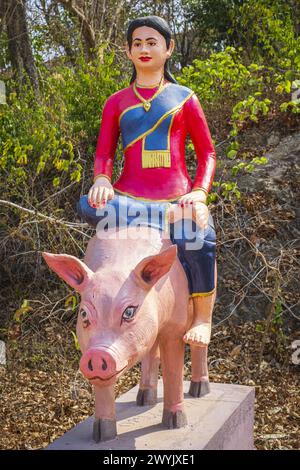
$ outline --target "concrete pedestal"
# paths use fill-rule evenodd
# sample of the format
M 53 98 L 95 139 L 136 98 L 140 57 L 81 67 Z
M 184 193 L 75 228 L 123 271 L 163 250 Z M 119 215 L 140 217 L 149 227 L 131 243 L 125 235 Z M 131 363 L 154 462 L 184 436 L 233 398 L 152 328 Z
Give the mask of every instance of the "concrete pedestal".
M 155 406 L 137 407 L 135 403 L 138 385 L 122 396 L 116 401 L 118 435 L 116 439 L 96 444 L 92 439 L 93 416 L 88 418 L 66 433 L 46 448 L 50 450 L 130 450 L 134 449 L 153 450 L 239 450 L 254 449 L 253 438 L 254 404 L 255 388 L 239 385 L 211 383 L 211 392 L 202 398 L 193 398 L 188 395 L 189 382 L 185 382 L 185 409 L 189 423 L 185 428 L 169 430 L 163 428 L 161 423 L 163 403 L 162 404 L 163 388 L 162 382 L 160 379 L 158 391 L 158 402 Z

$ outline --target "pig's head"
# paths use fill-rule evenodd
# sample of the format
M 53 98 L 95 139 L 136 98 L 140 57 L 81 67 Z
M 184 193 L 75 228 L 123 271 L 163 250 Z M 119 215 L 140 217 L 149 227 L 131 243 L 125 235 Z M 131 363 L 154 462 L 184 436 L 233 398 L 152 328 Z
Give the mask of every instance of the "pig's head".
M 160 290 L 158 281 L 169 271 L 176 257 L 176 245 L 172 245 L 167 249 L 156 255 L 146 257 L 137 264 L 133 270 L 125 272 L 119 267 L 104 268 L 94 272 L 82 261 L 71 255 L 60 254 L 42 253 L 45 260 L 50 268 L 81 295 L 81 300 L 77 322 L 77 335 L 82 354 L 80 362 L 80 368 L 85 377 L 94 385 L 101 386 L 107 386 L 113 384 L 119 376 L 131 367 L 147 353 L 155 342 L 164 313 L 161 308 Z

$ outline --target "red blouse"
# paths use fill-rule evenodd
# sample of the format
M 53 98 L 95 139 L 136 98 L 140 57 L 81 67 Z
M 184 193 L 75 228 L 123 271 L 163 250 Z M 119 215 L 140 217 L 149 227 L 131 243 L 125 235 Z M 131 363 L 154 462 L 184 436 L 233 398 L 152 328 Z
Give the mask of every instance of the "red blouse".
M 216 155 L 207 122 L 197 96 L 193 94 L 176 113 L 171 125 L 170 136 L 171 168 L 142 168 L 141 154 L 142 150 L 142 140 L 139 140 L 125 151 L 125 160 L 122 174 L 113 185 L 115 191 L 148 200 L 173 200 L 197 188 L 202 188 L 209 192 L 211 188 L 214 176 L 216 164 Z M 120 133 L 119 117 L 126 108 L 141 103 L 134 93 L 132 85 L 130 86 L 115 93 L 108 98 L 103 108 L 102 119 L 96 150 L 94 166 L 94 177 L 101 174 L 111 178 L 112 174 L 114 157 Z M 198 161 L 196 176 L 193 184 L 188 174 L 185 161 L 185 142 L 187 134 L 190 135 L 195 149 Z M 157 91 L 157 87 L 153 88 L 146 88 L 138 87 L 138 91 L 144 98 L 149 99 Z

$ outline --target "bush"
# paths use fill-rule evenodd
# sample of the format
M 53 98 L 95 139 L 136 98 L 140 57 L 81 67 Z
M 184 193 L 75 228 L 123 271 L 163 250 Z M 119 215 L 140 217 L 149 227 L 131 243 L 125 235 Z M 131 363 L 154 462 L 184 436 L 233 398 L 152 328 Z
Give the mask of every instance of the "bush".
M 15 187 L 24 184 L 41 183 L 45 188 L 50 180 L 54 186 L 58 186 L 63 182 L 80 181 L 84 162 L 91 159 L 91 168 L 100 124 L 101 111 L 105 100 L 121 86 L 118 82 L 119 72 L 111 66 L 114 58 L 112 54 L 104 55 L 103 63 L 86 63 L 82 57 L 78 59 L 77 68 L 70 68 L 63 65 L 57 66 L 52 72 L 43 67 L 42 90 L 42 97 L 40 102 L 35 101 L 33 92 L 29 84 L 22 87 L 18 94 L 12 90 L 8 95 L 6 104 L 0 105 L 0 177 L 3 185 L 2 189 L 7 197 L 16 196 Z M 15 86 L 14 82 L 9 82 L 7 88 L 13 90 Z

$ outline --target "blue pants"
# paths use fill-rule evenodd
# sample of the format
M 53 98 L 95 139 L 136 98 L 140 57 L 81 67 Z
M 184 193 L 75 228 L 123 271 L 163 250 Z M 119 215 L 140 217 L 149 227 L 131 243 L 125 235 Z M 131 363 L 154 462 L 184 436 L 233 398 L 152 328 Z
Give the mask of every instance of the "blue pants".
M 126 227 L 134 225 L 141 226 L 141 225 L 153 227 L 161 231 L 169 231 L 169 236 L 173 244 L 176 244 L 178 248 L 178 257 L 185 271 L 188 281 L 190 296 L 201 296 L 210 295 L 215 289 L 216 236 L 213 219 L 209 212 L 208 228 L 202 231 L 193 220 L 187 219 L 173 223 L 166 224 L 166 212 L 169 207 L 170 203 L 166 202 L 148 202 L 121 195 L 116 192 L 114 198 L 108 201 L 104 209 L 100 209 L 92 208 L 88 203 L 87 195 L 82 196 L 77 204 L 77 211 L 79 216 L 90 225 L 98 229 L 104 229 L 114 227 Z

